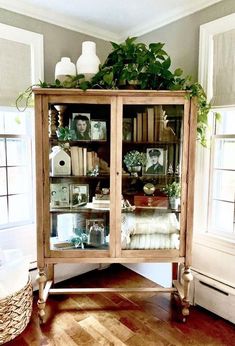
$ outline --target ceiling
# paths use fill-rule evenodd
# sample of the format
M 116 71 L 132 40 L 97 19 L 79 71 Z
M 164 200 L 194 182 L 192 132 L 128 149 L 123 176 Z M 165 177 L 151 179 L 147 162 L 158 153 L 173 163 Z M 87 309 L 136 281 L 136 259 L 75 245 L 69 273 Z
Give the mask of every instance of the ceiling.
M 151 31 L 167 24 L 218 2 L 222 0 L 158 0 L 0 0 L 0 7 L 12 11 L 16 12 L 54 24 L 76 31 L 109 41 L 120 42 L 124 41 L 127 36 L 140 36 Z

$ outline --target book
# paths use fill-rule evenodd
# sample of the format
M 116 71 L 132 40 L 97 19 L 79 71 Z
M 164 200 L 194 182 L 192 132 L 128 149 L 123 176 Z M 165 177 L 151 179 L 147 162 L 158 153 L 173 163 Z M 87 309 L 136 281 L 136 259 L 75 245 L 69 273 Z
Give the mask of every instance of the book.
M 137 118 L 134 118 L 133 121 L 133 141 L 136 142 L 137 140 Z
M 72 175 L 79 175 L 79 166 L 78 151 L 78 147 L 76 146 L 74 146 L 70 148 L 71 158 L 72 171 Z
M 83 149 L 83 175 L 85 175 L 86 177 L 87 173 L 87 149 L 85 146 Z
M 87 151 L 87 171 L 91 171 L 93 168 L 93 162 L 92 158 L 93 156 L 92 151 Z
M 142 117 L 142 139 L 145 143 L 148 139 L 148 124 L 147 113 L 145 112 L 143 112 Z
M 142 140 L 142 130 L 143 132 L 142 127 L 142 113 L 137 113 L 137 142 L 141 142 Z
M 147 125 L 148 131 L 148 141 L 152 143 L 153 141 L 154 143 L 154 108 L 152 107 L 148 107 L 147 109 L 148 123 L 148 127 Z
M 79 170 L 79 175 L 83 175 L 84 171 L 84 170 L 83 166 L 84 168 L 83 155 L 83 149 L 82 147 L 78 147 L 78 161 L 79 167 L 78 172 Z

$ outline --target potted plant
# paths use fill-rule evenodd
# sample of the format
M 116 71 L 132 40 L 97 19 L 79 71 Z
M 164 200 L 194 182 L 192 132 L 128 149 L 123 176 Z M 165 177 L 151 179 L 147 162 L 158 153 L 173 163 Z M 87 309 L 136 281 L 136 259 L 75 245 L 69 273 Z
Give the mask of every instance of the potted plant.
M 123 160 L 127 168 L 127 169 L 131 174 L 132 175 L 137 176 L 138 174 L 138 172 L 140 172 L 142 167 L 145 163 L 146 161 L 146 157 L 145 153 L 142 153 L 136 150 L 131 150 L 126 153 Z
M 170 208 L 175 210 L 178 209 L 179 204 L 180 204 L 181 186 L 179 182 L 175 182 L 175 181 L 171 183 L 166 185 L 162 190 L 168 197 L 169 201 L 169 204 Z
M 127 38 L 124 43 L 118 44 L 111 42 L 113 50 L 108 56 L 104 64 L 100 66 L 99 72 L 93 77 L 92 82 L 93 86 L 97 85 L 103 88 L 126 88 L 149 89 L 167 90 L 172 89 L 182 89 L 182 85 L 185 83 L 185 79 L 179 78 L 183 72 L 181 69 L 177 69 L 173 72 L 170 71 L 171 61 L 170 57 L 163 48 L 164 43 L 150 43 L 148 47 L 145 43 L 136 43 L 136 37 Z

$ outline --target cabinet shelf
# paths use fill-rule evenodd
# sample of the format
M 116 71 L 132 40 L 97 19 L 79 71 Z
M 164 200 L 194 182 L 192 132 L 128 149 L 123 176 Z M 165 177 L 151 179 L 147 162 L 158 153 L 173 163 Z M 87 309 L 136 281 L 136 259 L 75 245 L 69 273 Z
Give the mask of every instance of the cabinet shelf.
M 78 140 L 76 141 L 72 140 L 62 141 L 58 139 L 54 138 L 49 138 L 49 141 L 51 145 L 57 145 L 59 144 L 63 145 L 67 143 L 69 143 L 70 146 L 81 146 L 98 145 L 104 145 L 108 142 L 105 140 Z
M 96 176 L 82 175 L 64 175 L 54 176 L 50 175 L 50 179 L 54 181 L 54 180 L 59 179 L 75 180 L 80 179 L 89 179 L 93 180 L 102 179 L 106 179 L 110 177 L 110 174 L 108 173 L 103 173 Z
M 179 138 L 178 140 L 164 141 L 156 141 L 152 142 L 144 141 L 128 141 L 124 140 L 123 143 L 126 146 L 130 145 L 131 146 L 136 146 L 140 145 L 145 146 L 149 146 L 149 147 L 153 145 L 155 146 L 156 145 L 162 146 L 166 145 L 181 144 L 182 141 Z

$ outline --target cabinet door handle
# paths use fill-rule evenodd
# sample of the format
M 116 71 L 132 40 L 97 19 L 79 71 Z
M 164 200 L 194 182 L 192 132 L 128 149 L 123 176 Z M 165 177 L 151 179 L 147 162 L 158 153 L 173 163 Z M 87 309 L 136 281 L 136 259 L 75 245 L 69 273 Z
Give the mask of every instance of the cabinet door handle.
M 119 174 L 119 172 L 116 172 L 117 177 Z

